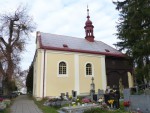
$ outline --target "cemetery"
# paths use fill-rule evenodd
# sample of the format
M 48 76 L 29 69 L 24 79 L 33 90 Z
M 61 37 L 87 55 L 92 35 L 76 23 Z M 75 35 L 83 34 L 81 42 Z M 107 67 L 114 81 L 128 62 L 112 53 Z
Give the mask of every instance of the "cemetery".
M 70 95 L 69 96 L 68 92 L 60 94 L 60 97 L 56 98 L 50 98 L 45 101 L 44 106 L 53 107 L 59 109 L 57 111 L 60 113 L 89 113 L 95 110 L 97 110 L 93 113 L 98 113 L 101 111 L 106 111 L 103 113 L 108 112 L 120 113 L 118 112 L 125 113 L 150 113 L 150 89 L 149 85 L 143 88 L 137 87 L 125 89 L 123 89 L 122 94 L 123 92 L 123 97 L 120 96 L 120 92 L 118 88 L 115 85 L 112 89 L 109 87 L 107 87 L 106 91 L 99 89 L 96 92 L 95 89 L 94 78 L 92 78 L 91 81 L 89 95 L 82 96 L 78 96 L 77 93 L 77 91 L 72 90 L 72 94 Z M 142 94 L 141 92 L 142 89 Z
M 60 97 L 56 98 L 50 98 L 45 101 L 44 105 L 47 106 L 51 107 L 60 108 L 58 111 L 60 113 L 83 113 L 87 111 L 87 110 L 96 109 L 96 108 L 99 109 L 109 111 L 115 111 L 119 109 L 120 109 L 120 103 L 119 98 L 120 100 L 120 95 L 119 91 L 115 86 L 113 89 L 107 88 L 106 91 L 104 91 L 100 89 L 99 88 L 96 94 L 95 88 L 94 79 L 93 77 L 91 80 L 92 81 L 90 85 L 91 88 L 89 92 L 89 95 L 82 96 L 78 96 L 76 91 L 72 90 L 72 94 L 70 96 L 67 91 L 66 94 L 61 92 Z M 126 112 L 125 110 L 124 112 Z

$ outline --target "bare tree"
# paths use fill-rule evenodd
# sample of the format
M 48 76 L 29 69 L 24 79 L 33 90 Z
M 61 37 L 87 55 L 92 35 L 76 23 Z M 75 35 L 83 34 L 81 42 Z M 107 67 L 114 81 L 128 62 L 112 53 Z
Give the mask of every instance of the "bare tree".
M 27 37 L 29 37 L 29 34 L 35 30 L 35 23 L 34 23 L 32 18 L 27 14 L 27 9 L 24 7 L 19 6 L 16 11 L 12 13 L 8 13 L 2 14 L 0 16 L 0 53 L 0 75 L 3 76 L 3 80 L 8 82 L 6 83 L 9 83 L 12 79 L 13 74 L 14 76 L 14 70 L 16 70 L 17 69 L 19 65 L 18 65 L 21 59 L 20 57 L 20 53 L 24 50 L 25 44 Z
M 18 90 L 25 89 L 26 89 L 26 85 L 25 82 L 26 84 L 26 79 L 29 71 L 27 70 L 23 70 L 25 71 L 22 71 L 16 74 L 15 78 L 15 82 L 18 89 Z

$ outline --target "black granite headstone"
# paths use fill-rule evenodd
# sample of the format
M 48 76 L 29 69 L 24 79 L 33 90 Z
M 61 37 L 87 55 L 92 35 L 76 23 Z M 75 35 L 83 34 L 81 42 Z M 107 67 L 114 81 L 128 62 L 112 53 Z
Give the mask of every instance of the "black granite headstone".
M 95 94 L 93 94 L 93 99 L 96 103 L 97 101 L 97 95 Z

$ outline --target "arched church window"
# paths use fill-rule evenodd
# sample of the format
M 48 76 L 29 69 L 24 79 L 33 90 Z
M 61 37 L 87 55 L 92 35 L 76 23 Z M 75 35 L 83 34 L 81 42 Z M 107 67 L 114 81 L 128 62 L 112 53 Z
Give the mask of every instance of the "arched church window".
M 63 75 L 67 74 L 67 66 L 65 62 L 63 61 L 59 63 L 59 74 L 61 75 Z
M 86 65 L 86 75 L 92 75 L 92 64 L 88 63 Z

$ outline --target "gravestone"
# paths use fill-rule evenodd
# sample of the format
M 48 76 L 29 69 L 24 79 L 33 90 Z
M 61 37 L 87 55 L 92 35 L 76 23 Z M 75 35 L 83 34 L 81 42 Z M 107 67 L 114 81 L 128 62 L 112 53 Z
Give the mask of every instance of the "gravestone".
M 93 94 L 93 98 L 92 96 L 93 100 L 93 101 L 97 102 L 98 98 L 97 99 L 97 94 Z
M 70 93 L 66 92 L 66 96 L 69 100 L 69 94 Z
M 110 92 L 105 94 L 104 95 L 104 99 L 105 103 L 111 107 L 111 104 L 107 101 L 111 100 L 114 100 L 113 105 L 112 107 L 118 109 L 120 108 L 119 100 L 120 98 L 120 94 L 119 90 L 110 90 Z
M 72 90 L 72 99 L 75 100 L 77 99 L 77 91 Z
M 61 93 L 61 94 L 60 98 L 63 99 L 64 99 L 65 93 Z
M 131 94 L 137 94 L 138 90 L 137 92 L 138 89 L 134 87 L 130 89 Z
M 110 100 L 110 97 L 108 93 L 106 94 L 104 94 L 104 102 L 108 105 L 109 105 L 108 100 Z
M 124 101 L 129 101 L 131 93 L 130 89 L 128 88 L 129 89 L 124 89 L 123 92 L 124 97 Z
M 144 91 L 145 95 L 150 95 L 150 89 L 146 88 Z
M 103 98 L 104 96 L 104 91 L 99 89 L 98 88 L 98 93 L 97 98 L 100 99 L 98 98 Z
M 120 108 L 120 100 L 119 102 L 120 97 L 120 93 L 118 89 L 116 89 L 116 91 L 114 93 L 114 101 L 115 99 L 114 103 L 114 107 L 118 109 Z

